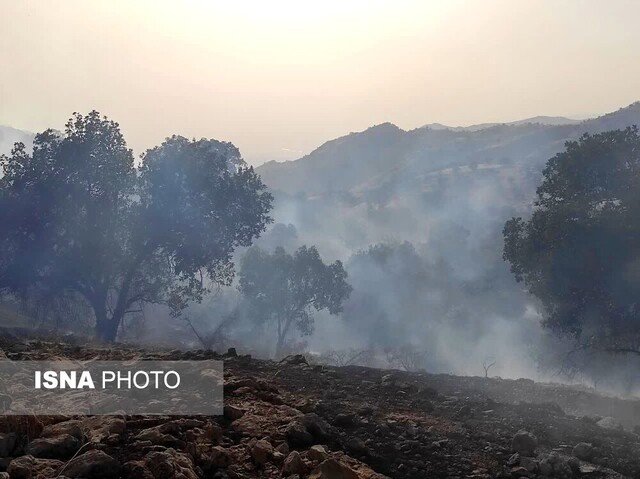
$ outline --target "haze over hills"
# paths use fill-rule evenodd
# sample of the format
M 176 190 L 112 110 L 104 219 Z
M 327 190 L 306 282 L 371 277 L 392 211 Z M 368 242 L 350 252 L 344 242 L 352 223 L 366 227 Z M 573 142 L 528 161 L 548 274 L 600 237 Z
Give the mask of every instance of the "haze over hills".
M 428 351 L 426 362 L 431 370 L 477 375 L 477 367 L 488 355 L 499 358 L 495 374 L 512 377 L 540 377 L 539 364 L 559 364 L 552 358 L 564 350 L 546 337 L 539 324 L 538 304 L 515 281 L 502 257 L 502 229 L 507 218 L 529 215 L 546 161 L 564 148 L 565 142 L 583 135 L 640 124 L 640 102 L 597 118 L 557 125 L 528 121 L 490 126 L 480 129 L 419 128 L 407 132 L 388 122 L 329 141 L 297 161 L 263 164 L 257 170 L 276 198 L 273 215 L 276 222 L 293 225 L 287 228 L 276 225 L 258 242 L 265 247 L 283 245 L 290 250 L 301 244 L 316 244 L 324 258 L 345 260 L 354 292 L 346 307 L 342 323 L 328 318 L 317 322 L 316 334 L 310 340 L 311 347 L 387 346 L 410 344 Z
M 437 130 L 472 131 L 477 131 L 499 125 L 517 125 L 530 123 L 531 124 L 556 125 L 576 124 L 582 122 L 580 120 L 559 116 L 537 116 L 533 117 L 504 123 L 495 122 L 491 123 L 484 123 L 466 126 L 450 126 L 439 123 L 432 123 L 424 125 L 422 128 L 427 128 Z
M 494 166 L 520 163 L 529 165 L 541 165 L 563 147 L 565 141 L 577 138 L 586 131 L 591 133 L 640 124 L 640 101 L 616 111 L 593 119 L 581 121 L 560 117 L 535 117 L 503 124 L 484 124 L 465 127 L 450 127 L 438 124 L 429 125 L 406 132 L 389 122 L 327 142 L 309 154 L 297 160 L 279 163 L 273 161 L 260 166 L 258 170 L 265 182 L 274 189 L 291 194 L 302 192 L 315 194 L 327 191 L 361 189 L 392 180 L 402 180 L 403 174 L 415 179 L 416 174 L 421 176 L 443 168 L 489 164 Z M 340 177 L 333 177 L 335 167 L 340 169 Z
M 7 126 L 0 126 L 0 154 L 9 154 L 15 142 L 24 142 L 27 146 L 31 144 L 35 135 L 33 133 L 17 129 Z

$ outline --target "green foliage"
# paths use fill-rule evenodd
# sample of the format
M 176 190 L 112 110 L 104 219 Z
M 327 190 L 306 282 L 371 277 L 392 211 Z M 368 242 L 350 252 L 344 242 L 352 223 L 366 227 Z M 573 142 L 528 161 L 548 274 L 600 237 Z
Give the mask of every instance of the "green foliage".
M 276 354 L 278 355 L 284 346 L 288 335 L 293 327 L 297 328 L 302 335 L 309 335 L 313 330 L 313 311 L 325 310 L 334 315 L 341 313 L 343 303 L 349 296 L 352 289 L 346 280 L 347 274 L 340 260 L 328 265 L 324 263 L 315 247 L 301 246 L 292 256 L 279 246 L 273 253 L 255 247 L 248 250 L 241 262 L 239 289 L 247 300 L 256 319 L 263 322 L 274 322 L 277 327 L 277 338 Z
M 0 288 L 24 294 L 35 286 L 61 297 L 72 292 L 88 303 L 95 313 L 98 336 L 106 340 L 114 340 L 123 317 L 145 303 L 168 304 L 176 316 L 191 300 L 200 300 L 211 283 L 230 284 L 233 276 L 232 251 L 239 246 L 249 246 L 271 220 L 268 214 L 272 198 L 252 168 L 247 168 L 234 145 L 213 140 L 192 141 L 175 136 L 143 155 L 141 168 L 137 168 L 117 124 L 94 111 L 85 116 L 76 113 L 68 123 L 64 135 L 50 129 L 36 136 L 32 155 L 20 144 L 16 144 L 11 155 L 0 160 L 5 175 L 0 181 L 0 224 L 5 225 L 0 235 Z
M 576 339 L 581 347 L 616 352 L 640 352 L 640 218 L 640 137 L 636 127 L 593 135 L 583 135 L 578 142 L 567 142 L 565 151 L 550 159 L 543 173 L 544 179 L 537 191 L 536 207 L 529 222 L 517 217 L 507 221 L 504 228 L 504 258 L 511 263 L 511 272 L 541 301 L 546 313 L 544 325 L 560 335 Z

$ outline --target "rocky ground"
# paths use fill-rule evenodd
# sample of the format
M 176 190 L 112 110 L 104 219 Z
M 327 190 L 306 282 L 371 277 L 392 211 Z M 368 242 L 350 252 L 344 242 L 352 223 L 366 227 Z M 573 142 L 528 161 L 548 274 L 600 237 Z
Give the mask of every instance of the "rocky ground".
M 638 402 L 601 397 L 592 393 L 559 386 L 540 385 L 524 380 L 514 381 L 411 373 L 354 367 L 337 368 L 306 364 L 304 357 L 292 356 L 281 362 L 256 360 L 230 351 L 222 356 L 210 352 L 148 351 L 120 348 L 95 348 L 52 343 L 22 341 L 1 345 L 8 360 L 37 360 L 61 358 L 114 360 L 135 358 L 176 359 L 225 359 L 225 410 L 220 417 L 112 416 L 40 416 L 0 417 L 0 472 L 0 478 L 139 478 L 146 479 L 247 478 L 348 479 L 369 478 L 457 478 L 578 477 L 597 478 L 640 477 L 640 436 L 632 431 L 638 420 Z

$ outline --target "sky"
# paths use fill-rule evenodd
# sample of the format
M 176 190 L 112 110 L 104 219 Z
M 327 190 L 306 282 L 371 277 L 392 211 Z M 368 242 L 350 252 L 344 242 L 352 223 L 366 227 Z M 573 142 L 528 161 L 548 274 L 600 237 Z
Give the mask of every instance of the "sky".
M 592 116 L 618 109 L 640 99 L 640 2 L 633 0 L 438 0 L 306 0 L 66 0 L 62 1 L 0 0 L 0 124 L 31 131 L 62 127 L 71 113 L 97 110 L 119 122 L 130 146 L 139 154 L 172 134 L 232 141 L 251 164 L 298 158 L 330 139 L 388 121 L 408 130 L 435 121 L 453 126 L 508 121 L 539 115 Z

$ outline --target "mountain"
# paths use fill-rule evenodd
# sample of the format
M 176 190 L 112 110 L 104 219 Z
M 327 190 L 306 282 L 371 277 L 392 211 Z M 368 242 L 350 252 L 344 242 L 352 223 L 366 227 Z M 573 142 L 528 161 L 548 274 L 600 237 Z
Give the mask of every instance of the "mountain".
M 15 142 L 22 142 L 30 146 L 35 135 L 33 133 L 21 130 L 6 126 L 0 126 L 0 154 L 9 154 Z
M 437 123 L 406 132 L 389 122 L 327 142 L 309 154 L 297 160 L 282 163 L 268 162 L 257 169 L 266 184 L 275 190 L 290 194 L 303 193 L 315 195 L 335 190 L 356 192 L 378 187 L 391 181 L 413 181 L 445 168 L 488 165 L 495 167 L 518 164 L 540 168 L 546 160 L 562 149 L 565 141 L 577 138 L 585 132 L 595 133 L 640 123 L 640 101 L 614 112 L 586 121 L 571 120 L 560 117 L 536 117 L 505 124 L 490 124 L 459 128 L 451 128 Z
M 432 123 L 424 125 L 422 128 L 437 130 L 470 131 L 477 131 L 500 125 L 514 125 L 531 124 L 554 125 L 577 124 L 581 121 L 564 117 L 554 116 L 537 116 L 526 119 L 502 123 L 485 123 L 467 126 L 450 126 L 439 123 Z

